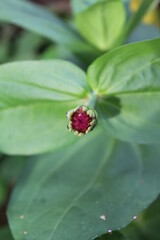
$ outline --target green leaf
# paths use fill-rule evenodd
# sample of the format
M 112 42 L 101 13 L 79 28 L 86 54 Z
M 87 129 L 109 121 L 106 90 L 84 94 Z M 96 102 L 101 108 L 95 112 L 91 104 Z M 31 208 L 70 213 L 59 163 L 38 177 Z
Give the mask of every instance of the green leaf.
M 90 7 L 76 15 L 75 21 L 78 28 L 80 32 L 85 39 L 99 49 L 103 51 L 110 49 L 112 47 L 119 36 L 124 26 L 125 20 L 125 11 L 124 6 L 120 0 L 109 0 L 101 2 L 100 2 Z
M 36 5 L 26 0 L 0 0 L 0 19 L 1 21 L 10 23 L 15 24 L 30 31 L 32 31 L 59 43 L 64 44 L 69 47 L 70 47 L 76 51 L 77 50 L 78 50 L 77 46 L 86 47 L 86 45 L 82 39 L 80 37 L 68 24 L 64 22 L 55 15 L 42 7 L 38 5 Z
M 83 103 L 85 98 L 89 93 L 85 73 L 73 64 L 62 61 L 27 61 L 29 62 L 14 63 L 2 65 L 0 67 L 0 131 L 1 135 L 0 142 L 0 151 L 10 154 L 30 154 L 39 153 L 60 147 L 76 138 L 66 130 L 67 120 L 65 116 L 67 111 Z M 66 100 L 72 100 L 72 102 L 63 102 Z
M 159 78 L 160 72 L 160 39 L 149 41 L 129 45 L 119 48 L 104 55 L 95 61 L 88 70 L 88 80 L 93 90 L 100 96 L 97 105 L 97 110 L 99 115 L 99 119 L 106 130 L 118 138 L 122 140 L 141 143 L 152 143 L 160 142 L 160 110 L 159 106 L 160 98 L 160 82 Z
M 96 130 L 85 137 L 80 139 L 78 143 L 72 146 L 57 152 L 35 158 L 30 160 L 21 178 L 14 191 L 9 205 L 8 214 L 9 221 L 12 232 L 16 240 L 24 239 L 55 240 L 61 239 L 66 240 L 74 239 L 79 240 L 83 240 L 91 239 L 106 233 L 109 230 L 116 230 L 125 226 L 132 221 L 132 217 L 139 214 L 145 208 L 156 198 L 160 190 L 159 184 L 160 178 L 159 170 L 160 166 L 159 156 L 160 152 L 159 146 L 138 146 L 120 142 L 110 138 L 97 128 Z M 28 232 L 24 237 L 24 231 Z M 24 219 L 19 218 L 23 215 Z
M 67 121 L 65 116 L 67 111 L 71 109 L 80 104 L 80 103 L 75 101 L 69 104 L 60 103 L 56 102 L 46 102 L 41 103 L 33 103 L 21 105 L 21 102 L 19 105 L 6 108 L 0 110 L 0 130 L 1 134 L 0 143 L 0 150 L 5 153 L 15 155 L 28 155 L 42 153 L 48 151 L 54 150 L 70 143 L 77 138 L 69 133 L 67 129 Z
M 88 94 L 89 90 L 86 78 L 86 74 L 79 68 L 73 64 L 65 61 L 59 60 L 52 60 L 48 61 L 30 61 L 18 62 L 6 64 L 0 66 L 0 106 L 4 107 L 8 107 L 11 105 L 15 105 L 19 104 L 19 101 L 26 103 L 33 101 L 60 100 L 76 100 L 81 98 L 85 98 Z

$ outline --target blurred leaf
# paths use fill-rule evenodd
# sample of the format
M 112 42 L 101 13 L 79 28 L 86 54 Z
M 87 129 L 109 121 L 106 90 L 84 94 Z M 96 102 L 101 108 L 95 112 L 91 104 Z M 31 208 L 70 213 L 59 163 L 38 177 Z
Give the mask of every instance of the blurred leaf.
M 66 46 L 70 47 L 76 51 L 79 50 L 77 47 L 81 48 L 81 52 L 82 51 L 82 47 L 86 48 L 87 47 L 83 40 L 79 37 L 79 36 L 71 27 L 56 16 L 52 13 L 51 13 L 38 5 L 36 5 L 26 0 L 0 0 L 0 20 L 6 22 L 10 23 L 15 24 L 28 30 L 32 31 L 50 39 L 53 41 L 66 45 Z
M 108 0 L 71 0 L 71 4 L 73 12 L 75 15 L 79 13 L 80 12 L 84 11 L 85 10 L 91 6 L 99 2 L 103 2 Z M 125 4 L 131 1 L 129 0 L 123 0 L 121 1 Z
M 131 1 L 129 0 L 122 0 L 123 3 L 129 3 Z
M 153 5 L 157 5 L 159 1 L 160 0 L 142 0 L 142 2 L 139 8 L 135 14 L 134 12 L 134 14 L 129 20 L 125 28 L 124 27 L 124 31 L 121 36 L 123 40 L 121 41 L 125 41 L 138 25 L 141 21 L 145 15 L 150 9 Z
M 84 103 L 86 97 L 89 93 L 85 73 L 80 69 L 71 63 L 57 60 L 58 61 L 32 61 L 7 64 L 0 66 L 0 131 L 1 135 L 0 142 L 0 150 L 5 153 L 17 155 L 22 155 L 40 153 L 57 148 L 69 143 L 75 139 L 75 137 L 68 133 L 67 126 L 66 112 L 76 106 Z M 69 103 L 68 100 L 75 100 Z
M 9 57 L 10 47 L 11 42 L 10 41 L 12 33 L 12 31 L 11 27 L 8 26 L 4 24 L 2 25 L 0 25 L 0 63 L 4 63 L 4 62 L 8 61 Z
M 78 13 L 83 11 L 85 10 L 94 4 L 99 3 L 97 2 L 102 2 L 105 0 L 71 0 L 72 7 L 73 11 L 74 14 L 78 14 Z
M 105 2 L 103 1 L 92 6 L 86 10 L 78 14 L 75 19 L 77 27 L 84 38 L 88 40 L 88 42 L 89 42 L 99 49 L 104 51 L 109 49 L 112 47 L 119 36 L 124 26 L 125 20 L 125 10 L 123 5 L 121 1 L 119 0 L 108 0 Z
M 6 185 L 1 176 L 0 174 L 0 208 L 2 204 L 3 204 L 6 197 L 7 193 Z
M 14 56 L 10 59 L 12 59 L 12 61 L 23 60 L 30 60 L 35 59 L 37 58 L 36 53 L 37 55 L 36 50 L 37 50 L 39 45 L 43 43 L 44 39 L 41 37 L 35 34 L 28 32 L 23 32 L 16 40 L 16 47 Z
M 160 142 L 160 110 L 159 106 L 160 98 L 160 83 L 159 79 L 160 71 L 160 39 L 149 41 L 147 41 L 126 46 L 119 48 L 104 55 L 95 61 L 90 67 L 88 73 L 88 80 L 93 90 L 100 96 L 97 105 L 97 110 L 99 115 L 99 119 L 106 130 L 121 140 L 142 143 L 153 143 Z
M 78 58 L 72 51 L 65 47 L 61 45 L 54 45 L 56 46 L 52 46 L 48 47 L 46 51 L 45 52 L 41 54 L 40 58 L 43 59 L 57 59 L 66 60 L 74 63 L 79 66 L 83 66 L 82 62 L 78 59 Z
M 6 156 L 3 161 L 0 165 L 0 176 L 6 181 L 4 182 L 10 183 L 19 177 L 20 174 L 22 170 L 24 165 L 26 162 L 27 158 L 22 156 Z
M 41 56 L 42 59 L 54 59 L 58 58 L 56 59 L 68 60 L 69 57 L 74 55 L 73 54 L 69 49 L 68 49 L 63 46 L 59 45 L 55 46 L 51 46 L 47 48 L 47 49 Z
M 3 240 L 13 240 L 13 238 L 8 227 L 2 227 L 4 228 L 0 228 L 0 239 Z
M 53 240 L 57 240 L 61 239 L 66 240 L 75 239 L 79 240 L 86 239 L 92 239 L 105 233 L 110 229 L 115 230 L 122 228 L 132 221 L 132 217 L 137 215 L 151 203 L 157 196 L 160 190 L 159 184 L 160 178 L 159 170 L 160 168 L 160 150 L 159 145 L 143 146 L 137 146 L 122 142 L 116 141 L 110 138 L 97 128 L 94 132 L 79 140 L 77 144 L 57 152 L 31 159 L 14 191 L 9 205 L 8 214 L 11 229 L 16 240 L 23 239 L 23 231 L 27 231 L 27 235 L 26 239 Z M 19 219 L 22 214 L 24 219 Z
M 2 63 L 7 60 L 8 56 L 9 42 L 5 41 L 4 43 L 4 41 L 0 41 L 0 63 Z
M 128 43 L 142 41 L 146 40 L 160 37 L 160 29 L 156 28 L 158 27 L 146 25 L 144 24 L 140 24 L 130 36 L 127 41 Z

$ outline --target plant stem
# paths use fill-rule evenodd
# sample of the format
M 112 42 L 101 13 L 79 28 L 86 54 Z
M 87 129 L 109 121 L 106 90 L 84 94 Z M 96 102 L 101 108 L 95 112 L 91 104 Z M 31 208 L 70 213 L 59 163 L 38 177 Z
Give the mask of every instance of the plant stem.
M 141 21 L 145 15 L 149 10 L 151 8 L 155 5 L 155 8 L 157 4 L 158 5 L 159 0 L 143 0 L 137 12 L 129 19 L 127 24 L 124 30 L 121 35 L 116 44 L 116 48 L 117 47 L 125 43 L 125 42 Z
M 93 92 L 90 96 L 89 100 L 87 104 L 88 106 L 94 109 L 96 105 L 97 99 L 97 95 L 94 93 Z

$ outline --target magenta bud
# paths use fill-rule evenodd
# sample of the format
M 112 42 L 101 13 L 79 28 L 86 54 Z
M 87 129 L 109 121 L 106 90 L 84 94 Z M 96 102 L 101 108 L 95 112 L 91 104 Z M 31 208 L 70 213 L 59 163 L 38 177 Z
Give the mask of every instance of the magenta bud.
M 95 110 L 87 106 L 80 106 L 68 111 L 66 115 L 69 121 L 68 126 L 67 126 L 70 132 L 73 131 L 75 135 L 82 136 L 93 130 L 97 123 L 97 118 Z

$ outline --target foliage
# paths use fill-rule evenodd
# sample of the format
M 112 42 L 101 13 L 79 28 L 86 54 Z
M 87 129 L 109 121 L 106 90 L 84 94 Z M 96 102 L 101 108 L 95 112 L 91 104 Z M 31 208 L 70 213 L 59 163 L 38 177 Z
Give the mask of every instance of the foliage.
M 129 0 L 84 0 L 80 1 L 71 0 L 72 15 L 65 8 L 62 15 L 56 14 L 55 1 L 47 7 L 27 0 L 0 0 L 0 59 L 1 63 L 0 68 L 0 153 L 0 239 L 7 240 L 12 240 L 11 232 L 15 240 L 68 240 L 72 239 L 83 240 L 95 239 L 132 240 L 158 240 L 160 235 L 159 226 L 160 221 L 159 216 L 160 170 L 160 110 L 159 106 L 160 98 L 160 46 L 159 29 L 155 26 L 144 25 L 141 21 L 149 11 L 158 13 L 157 0 L 143 0 L 136 13 L 131 12 Z M 88 106 L 96 111 L 95 116 L 98 120 L 98 124 L 93 131 L 80 138 L 67 130 L 67 122 L 66 113 L 70 110 L 83 105 Z

